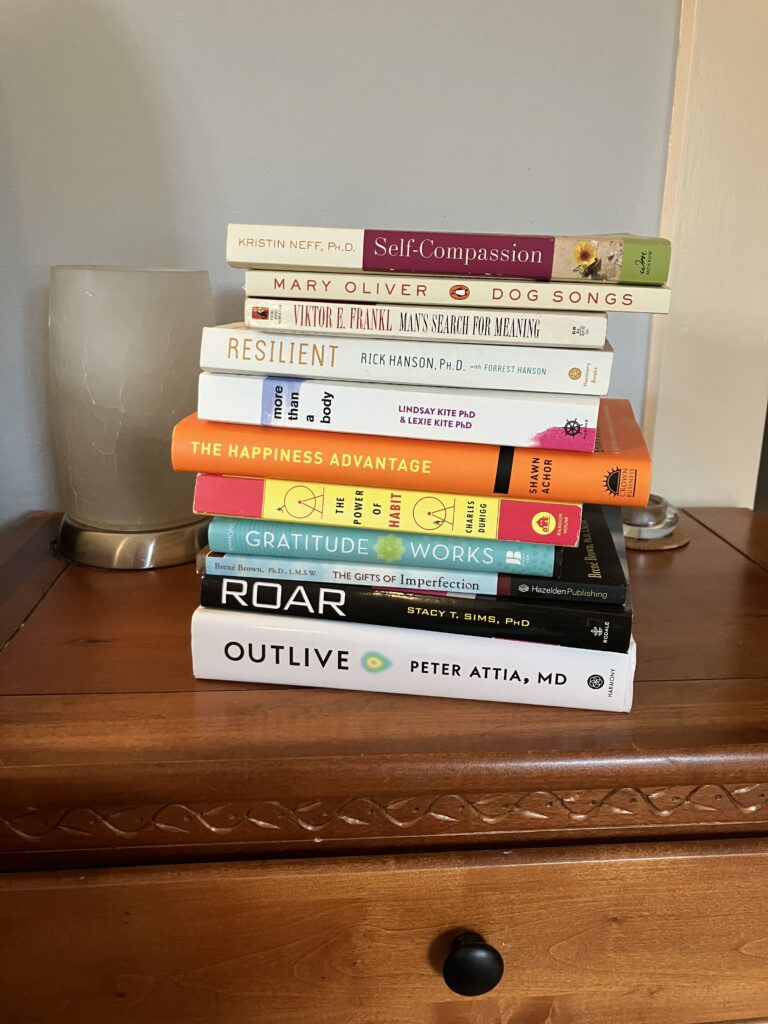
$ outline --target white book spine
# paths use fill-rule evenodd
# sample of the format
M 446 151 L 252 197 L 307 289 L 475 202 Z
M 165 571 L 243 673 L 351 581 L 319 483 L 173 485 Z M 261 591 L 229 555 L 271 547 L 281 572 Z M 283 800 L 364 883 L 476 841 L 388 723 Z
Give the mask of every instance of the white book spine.
M 192 618 L 192 659 L 195 678 L 375 691 L 624 712 L 631 710 L 635 655 L 634 640 L 626 654 L 587 650 L 516 641 L 441 634 L 438 641 L 433 632 L 326 620 L 315 622 L 273 615 L 248 615 L 234 611 L 198 608 Z
M 573 310 L 584 312 L 622 312 L 665 313 L 669 312 L 671 291 L 668 287 L 591 282 L 587 283 L 530 281 L 480 277 L 440 277 L 369 273 L 338 273 L 322 271 L 266 270 L 248 270 L 245 274 L 245 294 L 255 297 L 407 304 L 412 305 L 493 308 Z
M 198 417 L 210 421 L 433 440 L 458 440 L 469 443 L 544 448 L 590 452 L 594 450 L 599 399 L 586 396 L 545 395 L 531 392 L 453 391 L 449 389 L 214 373 L 200 373 L 198 395 Z
M 294 375 L 309 378 L 510 391 L 527 391 L 580 395 L 604 395 L 608 392 L 614 352 L 607 341 L 600 349 L 577 349 L 495 344 L 442 343 L 438 346 L 428 341 L 261 332 L 237 325 L 203 328 L 200 369 L 216 372 Z
M 428 591 L 465 597 L 480 595 L 497 597 L 499 578 L 497 573 L 468 572 L 459 570 L 418 567 L 401 567 L 388 565 L 282 558 L 266 558 L 251 555 L 211 553 L 205 557 L 205 572 L 211 575 L 235 576 L 317 583 L 369 587 L 379 589 L 413 591 Z
M 600 348 L 606 341 L 607 317 L 605 313 L 487 310 L 441 307 L 426 307 L 415 311 L 412 306 L 329 301 L 320 302 L 248 298 L 245 302 L 245 324 L 261 331 L 321 335 L 338 335 L 430 341 L 536 346 L 554 346 L 564 348 Z

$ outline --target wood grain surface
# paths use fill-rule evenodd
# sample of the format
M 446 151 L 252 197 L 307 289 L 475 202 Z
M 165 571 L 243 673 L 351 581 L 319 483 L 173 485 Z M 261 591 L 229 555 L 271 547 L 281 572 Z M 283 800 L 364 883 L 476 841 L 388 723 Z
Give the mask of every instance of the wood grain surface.
M 145 854 L 154 858 L 296 852 L 309 849 L 376 850 L 552 839 L 764 832 L 768 825 L 768 572 L 701 523 L 686 519 L 691 545 L 675 552 L 634 553 L 632 568 L 639 660 L 634 711 L 625 715 L 337 691 L 195 682 L 189 663 L 189 617 L 197 601 L 197 579 L 191 566 L 152 572 L 108 572 L 71 566 L 62 573 L 0 655 L 2 760 L 0 764 L 0 865 L 92 862 L 77 852 L 111 863 L 129 863 Z M 59 565 L 41 548 L 39 561 Z
M 0 877 L 0 932 L 13 935 L 17 955 L 0 964 L 0 989 L 7 1021 L 67 1024 L 225 1024 L 471 1024 L 692 1024 L 760 1017 L 768 1011 L 768 842 L 657 844 L 462 855 L 351 859 L 58 873 Z M 467 927 L 479 931 L 505 958 L 505 974 L 497 989 L 470 1000 L 450 993 L 439 974 L 451 937 Z
M 768 515 L 756 513 L 748 509 L 739 509 L 702 507 L 689 510 L 688 515 L 712 531 L 747 557 L 754 561 L 768 571 Z

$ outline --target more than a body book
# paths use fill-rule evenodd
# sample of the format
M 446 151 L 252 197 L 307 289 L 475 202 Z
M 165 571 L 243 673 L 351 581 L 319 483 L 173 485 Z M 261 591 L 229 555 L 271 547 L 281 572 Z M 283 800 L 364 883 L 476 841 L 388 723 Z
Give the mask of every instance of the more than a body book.
M 420 628 L 434 631 L 511 639 L 599 650 L 627 652 L 631 637 L 632 617 L 631 608 L 562 602 L 538 602 L 454 593 L 446 594 L 422 592 L 417 595 L 409 592 L 343 583 L 328 585 L 305 579 L 258 579 L 248 576 L 206 575 L 201 578 L 201 605 L 257 615 L 268 613 L 404 628 Z
M 448 538 L 375 529 L 333 527 L 296 522 L 287 524 L 257 519 L 215 517 L 208 526 L 208 544 L 213 551 L 226 552 L 231 556 L 251 556 L 262 559 L 321 560 L 344 563 L 377 563 L 382 570 L 391 567 L 421 567 L 439 570 L 452 568 L 472 573 L 493 574 L 523 574 L 527 576 L 552 577 L 562 557 L 558 549 L 546 544 L 475 540 L 470 538 Z
M 193 510 L 199 514 L 262 519 L 277 522 L 298 523 L 370 530 L 384 528 L 389 531 L 437 536 L 574 546 L 578 543 L 581 521 L 581 505 L 576 503 L 558 503 L 430 492 L 355 487 L 347 485 L 201 474 L 196 479 Z
M 427 307 L 416 310 L 409 306 L 332 301 L 308 301 L 247 298 L 245 304 L 245 325 L 263 332 L 284 332 L 296 334 L 373 337 L 379 339 L 452 342 L 530 347 L 549 346 L 564 348 L 601 348 L 606 340 L 607 316 L 603 313 L 532 311 L 514 312 L 502 310 L 492 311 L 443 307 Z
M 671 290 L 665 286 L 654 287 L 596 282 L 566 284 L 502 280 L 495 278 L 409 276 L 321 272 L 250 270 L 245 273 L 246 295 L 261 298 L 285 298 L 301 300 L 343 301 L 469 308 L 564 310 L 587 312 L 611 312 L 668 313 L 670 308 Z
M 192 656 L 194 677 L 201 679 L 335 688 L 622 712 L 630 711 L 636 655 L 634 641 L 626 654 L 523 642 L 445 634 L 439 636 L 420 629 L 402 629 L 345 622 L 309 620 L 277 615 L 246 615 L 232 611 L 198 608 L 192 618 Z
M 581 395 L 606 395 L 613 361 L 613 350 L 607 342 L 599 349 L 581 350 L 524 345 L 445 343 L 438 345 L 427 341 L 277 333 L 255 331 L 238 324 L 203 329 L 200 366 L 205 371 L 383 383 L 402 385 L 540 392 Z
M 592 453 L 386 437 L 210 422 L 191 415 L 175 426 L 172 443 L 172 463 L 176 470 L 190 472 L 332 484 L 416 491 L 514 497 L 542 502 L 582 502 L 636 506 L 646 505 L 650 488 L 650 456 L 628 400 L 602 398 L 598 418 L 596 447 Z M 217 509 L 201 509 L 207 513 L 249 516 L 249 512 L 227 513 Z
M 288 429 L 373 435 L 394 438 L 459 441 L 469 444 L 508 444 L 522 447 L 594 452 L 600 398 L 583 395 L 547 395 L 534 392 L 506 392 L 337 381 L 320 381 L 289 377 L 267 377 L 203 372 L 199 376 L 198 415 L 202 420 Z
M 281 268 L 301 270 L 387 272 L 414 274 L 484 276 L 577 282 L 585 280 L 652 285 L 663 285 L 668 277 L 671 249 L 668 239 L 623 234 L 567 236 L 456 232 L 229 224 L 227 239 L 227 261 L 231 266 L 249 268 Z

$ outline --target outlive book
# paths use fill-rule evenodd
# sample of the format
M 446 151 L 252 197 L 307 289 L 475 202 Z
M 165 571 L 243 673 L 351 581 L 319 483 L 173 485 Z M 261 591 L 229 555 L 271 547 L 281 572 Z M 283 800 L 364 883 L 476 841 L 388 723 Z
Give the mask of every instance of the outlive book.
M 475 638 L 469 644 L 465 636 L 445 634 L 439 636 L 419 630 L 345 622 L 299 620 L 277 615 L 248 615 L 233 611 L 198 608 L 192 618 L 193 672 L 196 678 L 362 690 L 624 712 L 631 710 L 635 654 L 634 640 L 627 653 L 587 650 L 510 640 Z

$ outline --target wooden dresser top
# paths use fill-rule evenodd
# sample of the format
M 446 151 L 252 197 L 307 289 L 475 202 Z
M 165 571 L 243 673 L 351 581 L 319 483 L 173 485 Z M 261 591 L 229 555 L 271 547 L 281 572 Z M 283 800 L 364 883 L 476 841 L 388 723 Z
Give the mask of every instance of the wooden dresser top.
M 110 863 L 333 850 L 354 852 L 498 845 L 587 838 L 741 834 L 768 831 L 768 519 L 744 510 L 696 509 L 682 516 L 691 544 L 674 552 L 630 553 L 638 660 L 634 710 L 627 715 L 349 692 L 195 681 L 190 668 L 189 620 L 197 601 L 198 582 L 193 565 L 151 572 L 100 571 L 64 564 L 50 553 L 58 519 L 42 514 L 29 516 L 0 539 L 0 644 L 0 865 L 10 867 Z

